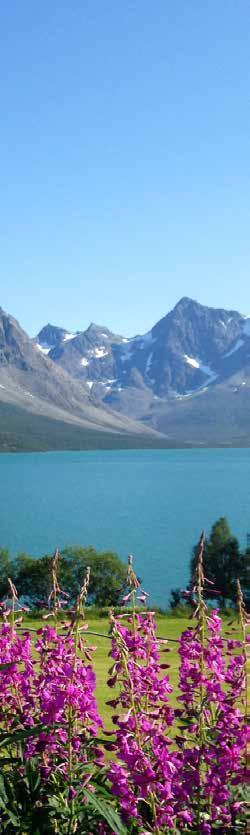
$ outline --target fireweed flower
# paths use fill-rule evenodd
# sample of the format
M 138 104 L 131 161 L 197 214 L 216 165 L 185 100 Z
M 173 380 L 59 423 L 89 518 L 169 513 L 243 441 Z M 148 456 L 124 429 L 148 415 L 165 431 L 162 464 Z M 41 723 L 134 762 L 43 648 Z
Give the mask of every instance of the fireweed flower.
M 3 607 L 3 622 L 0 628 L 0 663 L 9 665 L 0 670 L 0 721 L 3 729 L 9 731 L 44 725 L 43 732 L 31 737 L 23 746 L 23 757 L 37 756 L 41 765 L 41 775 L 47 779 L 55 765 L 72 775 L 74 761 L 87 762 L 88 745 L 91 741 L 92 760 L 101 761 L 103 756 L 100 747 L 92 742 L 101 724 L 94 697 L 95 677 L 92 667 L 91 648 L 85 645 L 79 633 L 79 620 L 82 616 L 87 593 L 89 578 L 88 568 L 78 596 L 69 631 L 66 635 L 58 636 L 56 628 L 47 626 L 37 632 L 37 640 L 35 646 L 36 655 L 31 645 L 31 639 L 28 631 L 20 635 L 15 630 L 20 621 L 14 617 L 21 610 L 16 589 L 10 579 L 11 602 L 9 609 Z M 59 586 L 57 581 L 56 568 L 59 555 L 56 551 L 52 561 L 52 590 L 55 615 L 57 615 Z
M 174 715 L 169 703 L 169 695 L 172 691 L 168 675 L 163 674 L 160 658 L 154 616 L 152 612 L 133 613 L 127 619 L 124 626 L 124 616 L 111 616 L 112 636 L 111 656 L 114 662 L 108 683 L 110 687 L 120 685 L 120 693 L 114 704 L 122 709 L 122 713 L 113 715 L 117 760 L 109 767 L 109 777 L 114 795 L 118 798 L 125 822 L 135 818 L 140 826 L 150 819 L 150 831 L 158 832 L 160 828 L 173 827 L 175 819 L 173 785 L 178 769 L 180 757 L 178 753 L 170 751 L 171 740 L 168 735 L 169 729 L 173 722 Z M 183 814 L 183 825 L 186 820 Z
M 0 627 L 0 664 L 8 664 L 13 662 L 10 667 L 7 667 L 0 672 L 0 721 L 3 728 L 8 731 L 15 728 L 17 725 L 28 726 L 33 724 L 33 716 L 35 708 L 35 702 L 32 685 L 34 672 L 34 663 L 31 654 L 31 639 L 29 633 L 23 633 L 22 636 L 18 635 L 14 627 L 5 621 Z
M 36 708 L 39 721 L 45 726 L 45 730 L 36 738 L 30 739 L 25 750 L 26 757 L 39 755 L 42 760 L 43 776 L 47 779 L 55 765 L 71 784 L 75 766 L 88 762 L 89 750 L 91 745 L 91 760 L 102 763 L 103 753 L 99 746 L 92 743 L 102 723 L 98 713 L 94 695 L 96 681 L 92 665 L 92 648 L 86 645 L 79 632 L 79 623 L 83 615 L 89 583 L 89 568 L 87 568 L 84 579 L 68 624 L 69 628 L 65 635 L 59 635 L 57 631 L 56 618 L 60 601 L 58 596 L 62 593 L 57 580 L 57 565 L 59 554 L 57 550 L 52 558 L 51 569 L 52 592 L 50 596 L 52 601 L 55 618 L 55 627 L 47 626 L 37 631 L 36 652 L 36 674 L 34 678 L 34 690 L 36 694 Z
M 73 722 L 72 749 L 85 758 L 84 748 L 90 738 L 95 736 L 102 723 L 98 713 L 94 695 L 96 681 L 92 666 L 81 657 L 76 657 L 74 636 L 58 636 L 53 628 L 47 626 L 38 631 L 38 639 L 36 643 L 36 656 L 31 654 L 31 639 L 29 633 L 23 633 L 21 637 L 5 622 L 0 629 L 0 664 L 14 662 L 0 673 L 0 720 L 4 730 L 12 730 L 17 726 L 25 728 L 41 723 L 50 726 L 54 724 L 60 726 L 44 732 L 26 742 L 25 756 L 29 757 L 45 751 L 47 765 L 56 756 L 62 763 L 67 761 L 68 725 L 70 711 L 72 712 Z M 99 758 L 101 753 L 97 745 L 94 751 Z M 81 649 L 85 651 L 81 640 Z
M 68 746 L 69 738 L 69 722 L 71 726 L 70 741 L 73 759 L 86 761 L 86 747 L 89 740 L 96 735 L 102 723 L 98 713 L 94 695 L 96 681 L 92 666 L 76 655 L 75 641 L 74 636 L 70 634 L 62 636 L 58 635 L 54 628 L 47 626 L 38 631 L 38 639 L 36 643 L 36 650 L 38 657 L 38 671 L 34 679 L 34 689 L 37 694 L 36 709 L 39 716 L 39 721 L 48 726 L 55 724 L 56 728 L 40 734 L 38 738 L 29 740 L 26 749 L 26 756 L 34 756 L 38 753 L 43 752 L 47 768 L 51 767 L 54 761 L 67 771 Z M 97 758 L 101 758 L 101 751 L 97 745 L 92 749 Z M 81 641 L 81 648 L 84 652 L 84 647 Z
M 132 609 L 130 613 L 111 618 L 112 636 L 111 647 L 112 667 L 109 673 L 108 685 L 116 690 L 109 703 L 114 710 L 112 740 L 104 746 L 116 756 L 107 769 L 112 791 L 126 823 L 142 835 L 195 830 L 204 835 L 210 835 L 215 824 L 223 829 L 232 826 L 242 807 L 234 795 L 243 773 L 242 758 L 245 740 L 241 700 L 245 685 L 245 643 L 234 639 L 222 640 L 221 621 L 216 610 L 208 614 L 202 596 L 203 578 L 201 541 L 196 586 L 193 591 L 198 624 L 182 633 L 179 646 L 180 660 L 179 685 L 181 707 L 174 712 L 168 700 L 172 690 L 166 670 L 168 665 L 161 662 L 160 650 L 165 645 L 157 639 L 154 613 L 148 611 L 137 614 L 135 610 L 136 599 L 145 604 L 146 592 L 142 592 L 129 558 L 128 585 L 130 589 L 123 602 L 131 601 Z M 102 724 L 98 713 L 94 696 L 95 682 L 91 649 L 83 642 L 79 629 L 79 621 L 87 592 L 88 580 L 86 576 L 67 632 L 59 636 L 57 628 L 47 625 L 37 632 L 34 647 L 29 632 L 17 633 L 15 623 L 17 594 L 14 587 L 11 608 L 3 607 L 4 621 L 0 628 L 0 664 L 9 665 L 0 670 L 0 725 L 3 730 L 30 729 L 42 724 L 37 733 L 23 741 L 23 759 L 36 758 L 42 779 L 43 790 L 49 795 L 52 778 L 58 773 L 68 788 L 68 802 L 73 806 L 78 793 L 88 783 L 91 792 L 95 790 L 92 766 L 102 766 L 103 753 L 98 740 L 98 732 Z M 53 609 L 57 615 L 59 590 L 55 574 L 53 578 Z M 100 819 L 94 830 L 101 835 L 110 835 L 110 827 Z M 56 572 L 57 551 L 52 562 Z M 179 726 L 177 732 L 173 727 L 174 718 Z
M 232 825 L 232 812 L 230 807 L 232 800 L 231 788 L 233 783 L 240 780 L 242 772 L 242 758 L 245 742 L 245 731 L 243 725 L 243 715 L 237 704 L 244 689 L 244 656 L 234 652 L 242 645 L 237 641 L 223 641 L 221 635 L 221 621 L 216 610 L 207 619 L 207 633 L 203 642 L 197 628 L 187 630 L 181 636 L 179 652 L 181 657 L 180 674 L 180 700 L 183 706 L 182 718 L 188 725 L 185 735 L 185 743 L 181 743 L 182 761 L 180 776 L 180 788 L 176 787 L 176 799 L 187 800 L 187 791 L 196 801 L 196 813 L 202 826 L 201 832 L 210 832 L 204 817 L 209 812 L 210 820 L 228 826 Z M 202 715 L 202 727 L 200 721 Z
M 203 594 L 206 581 L 203 568 L 203 556 L 205 540 L 202 533 L 192 585 L 193 602 L 195 607 L 196 626 L 185 631 L 181 636 L 179 652 L 181 657 L 180 674 L 180 699 L 184 710 L 175 712 L 185 722 L 181 738 L 175 740 L 181 749 L 182 761 L 179 778 L 179 786 L 176 786 L 176 800 L 183 801 L 187 791 L 192 798 L 192 807 L 194 814 L 194 823 L 200 831 L 206 831 L 206 827 L 212 822 L 229 827 L 233 822 L 232 797 L 231 786 L 240 779 L 245 732 L 243 726 L 243 715 L 239 709 L 238 702 L 245 685 L 245 660 L 243 655 L 235 654 L 237 642 L 223 642 L 221 634 L 221 622 L 216 609 L 209 615 L 205 604 Z

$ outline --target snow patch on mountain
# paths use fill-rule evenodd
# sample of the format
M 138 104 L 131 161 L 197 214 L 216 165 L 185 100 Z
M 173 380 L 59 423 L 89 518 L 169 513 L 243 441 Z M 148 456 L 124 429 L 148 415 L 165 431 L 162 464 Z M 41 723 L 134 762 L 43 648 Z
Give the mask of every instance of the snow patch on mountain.
M 129 343 L 123 349 L 123 351 L 120 357 L 121 362 L 123 363 L 127 363 L 131 359 L 133 351 L 132 345 L 131 344 L 132 340 L 127 342 Z
M 64 336 L 62 341 L 64 342 L 71 341 L 73 339 L 75 339 L 76 335 L 77 334 L 66 333 Z
M 140 350 L 145 350 L 151 344 L 155 341 L 152 336 L 152 331 L 150 331 L 143 336 L 137 336 L 130 339 L 123 339 L 122 342 L 127 344 L 123 346 L 122 351 L 120 358 L 121 362 L 126 363 L 131 359 L 134 351 L 139 349 Z
M 244 340 L 240 339 L 238 339 L 235 345 L 230 351 L 225 354 L 224 353 L 224 358 L 225 358 L 229 357 L 240 349 L 244 344 Z
M 185 360 L 190 366 L 195 368 L 198 369 L 200 368 L 200 363 L 195 359 L 191 357 L 190 357 L 186 354 L 184 354 L 184 358 Z
M 36 343 L 36 346 L 37 348 L 42 354 L 47 355 L 49 354 L 52 349 L 53 351 L 54 346 L 48 346 L 42 345 L 38 343 Z
M 89 365 L 89 360 L 85 357 L 84 356 L 81 360 L 81 365 L 85 367 Z
M 185 361 L 194 368 L 199 370 L 204 374 L 209 377 L 209 381 L 206 385 L 210 384 L 216 380 L 218 376 L 219 375 L 215 374 L 211 367 L 202 363 L 196 358 L 197 359 L 187 356 L 189 355 L 184 354 Z
M 104 346 L 99 346 L 101 347 L 96 347 L 94 350 L 94 354 L 97 359 L 98 357 L 98 359 L 108 355 L 108 351 L 106 350 Z
M 145 371 L 146 374 L 149 375 L 150 369 L 150 367 L 152 363 L 153 356 L 153 352 L 150 352 L 150 353 L 147 359 Z

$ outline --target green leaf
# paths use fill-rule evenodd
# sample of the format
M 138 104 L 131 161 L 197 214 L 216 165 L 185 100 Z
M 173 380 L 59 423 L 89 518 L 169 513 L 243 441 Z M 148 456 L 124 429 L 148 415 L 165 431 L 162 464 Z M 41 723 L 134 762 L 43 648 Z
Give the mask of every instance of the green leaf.
M 0 803 L 2 806 L 6 803 L 8 802 L 8 797 L 6 793 L 5 784 L 2 775 L 0 775 Z
M 0 757 L 0 767 L 4 765 L 12 764 L 20 761 L 18 757 Z
M 6 810 L 10 820 L 14 826 L 19 827 L 20 823 L 20 821 L 14 813 L 9 809 Z
M 34 736 L 38 736 L 42 732 L 48 733 L 51 727 L 40 723 L 31 728 L 23 729 L 14 729 L 8 732 L 0 732 L 0 748 L 10 742 L 14 743 L 25 740 L 27 738 Z
M 27 777 L 27 785 L 29 790 L 34 794 L 39 786 L 40 786 L 41 780 L 36 760 L 32 758 L 25 763 L 25 769 Z
M 100 814 L 101 818 L 104 818 L 112 830 L 118 835 L 128 835 L 128 830 L 123 824 L 121 820 L 119 815 L 111 805 L 111 804 L 106 803 L 103 799 L 99 799 L 96 794 L 92 794 L 85 788 L 83 792 L 89 804 L 94 810 Z

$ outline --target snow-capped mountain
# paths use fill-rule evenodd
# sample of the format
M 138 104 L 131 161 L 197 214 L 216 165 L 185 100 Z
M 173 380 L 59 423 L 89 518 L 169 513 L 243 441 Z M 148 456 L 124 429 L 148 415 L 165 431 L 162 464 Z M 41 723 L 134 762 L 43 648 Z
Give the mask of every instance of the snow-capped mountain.
M 84 381 L 95 396 L 110 404 L 122 401 L 123 393 L 132 388 L 147 392 L 149 397 L 163 399 L 188 397 L 211 386 L 228 379 L 242 368 L 250 356 L 250 318 L 245 317 L 237 312 L 205 307 L 187 298 L 183 298 L 170 313 L 162 319 L 146 334 L 128 339 L 111 333 L 107 328 L 91 325 L 85 332 L 74 334 L 49 325 L 40 332 L 36 340 L 37 346 L 53 360 L 75 377 Z
M 65 330 L 48 325 L 40 332 L 35 342 L 38 348 L 52 360 L 68 371 L 71 375 L 85 383 L 90 391 L 94 385 L 103 384 L 101 400 L 115 382 L 113 373 L 114 365 L 114 354 L 116 346 L 125 343 L 127 340 L 112 333 L 106 328 L 98 326 L 92 323 L 85 332 L 72 334 Z
M 136 443 L 136 437 L 142 438 L 145 428 L 121 414 L 115 413 L 103 403 L 92 398 L 90 391 L 84 380 L 78 380 L 50 359 L 51 346 L 49 340 L 53 339 L 62 344 L 70 342 L 69 334 L 65 331 L 53 328 L 45 330 L 43 345 L 38 347 L 23 330 L 15 319 L 0 308 L 0 448 L 62 448 L 65 441 L 70 448 L 87 445 L 94 446 L 98 443 L 94 436 L 98 437 L 101 444 L 113 443 L 112 439 L 116 435 L 122 436 L 122 443 L 126 443 L 126 437 L 133 436 L 133 443 Z M 146 432 L 149 442 L 153 436 L 151 430 Z M 109 435 L 109 441 L 104 439 Z
M 205 307 L 187 298 L 183 299 L 147 333 L 130 338 L 112 333 L 107 327 L 92 324 L 84 331 L 73 332 L 50 324 L 44 327 L 36 339 L 30 339 L 14 318 L 0 309 L 0 448 L 83 448 L 100 445 L 119 445 L 119 441 L 113 441 L 115 436 L 121 438 L 121 444 L 129 445 L 128 437 L 132 445 L 165 445 L 250 444 L 250 318 L 235 311 Z
M 48 324 L 41 330 L 37 344 L 38 348 L 47 356 L 53 350 L 65 342 L 69 341 L 75 338 L 76 334 L 72 334 L 59 327 Z

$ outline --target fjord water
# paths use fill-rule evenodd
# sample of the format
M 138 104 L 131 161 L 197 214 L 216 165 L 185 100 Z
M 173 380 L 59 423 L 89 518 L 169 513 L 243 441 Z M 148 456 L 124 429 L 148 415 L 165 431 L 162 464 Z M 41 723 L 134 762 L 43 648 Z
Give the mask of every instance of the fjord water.
M 91 545 L 100 550 L 114 550 L 125 560 L 129 552 L 135 555 L 137 572 L 143 581 L 143 587 L 151 593 L 151 601 L 166 607 L 171 587 L 184 587 L 188 574 L 188 567 L 192 546 L 197 540 L 203 527 L 207 531 L 218 517 L 225 516 L 244 547 L 250 526 L 250 449 L 209 449 L 165 450 L 138 450 L 12 454 L 2 454 L 0 460 L 1 473 L 0 486 L 0 546 L 8 548 L 13 556 L 20 551 L 36 556 L 51 552 L 56 547 L 80 544 L 84 546 Z

